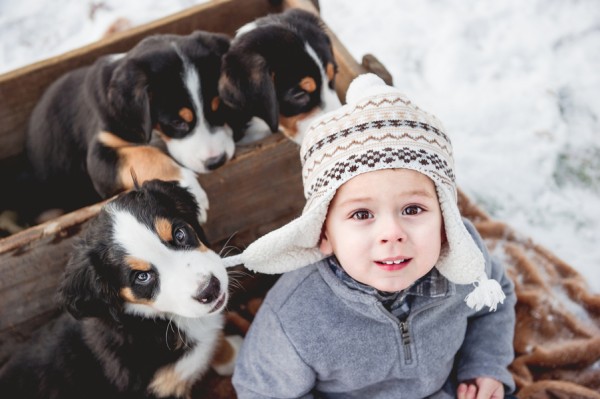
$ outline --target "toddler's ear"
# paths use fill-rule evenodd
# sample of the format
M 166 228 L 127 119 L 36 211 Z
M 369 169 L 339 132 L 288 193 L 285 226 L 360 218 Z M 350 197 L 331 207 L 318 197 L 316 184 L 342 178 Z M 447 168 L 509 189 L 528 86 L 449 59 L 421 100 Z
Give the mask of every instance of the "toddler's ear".
M 441 234 L 441 243 L 443 244 L 447 243 L 447 237 L 446 233 L 445 224 L 442 219 Z
M 329 240 L 328 239 L 325 231 L 324 230 L 321 234 L 320 240 L 318 245 L 319 247 L 320 252 L 324 255 L 328 256 L 332 254 L 333 253 L 333 249 Z

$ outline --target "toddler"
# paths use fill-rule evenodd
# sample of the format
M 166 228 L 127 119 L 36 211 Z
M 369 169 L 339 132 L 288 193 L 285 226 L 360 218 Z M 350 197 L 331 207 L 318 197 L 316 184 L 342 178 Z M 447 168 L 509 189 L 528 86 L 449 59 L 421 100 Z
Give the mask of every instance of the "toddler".
M 248 269 L 264 273 L 285 273 L 268 294 L 248 333 L 237 361 L 233 382 L 239 398 L 473 398 L 501 398 L 515 388 L 508 366 L 512 362 L 516 296 L 502 266 L 490 257 L 476 229 L 459 214 L 451 143 L 438 120 L 411 103 L 408 99 L 373 74 L 356 77 L 347 91 L 347 105 L 313 122 L 301 147 L 304 189 L 307 200 L 302 216 L 257 240 L 240 255 L 228 259 L 229 264 L 244 263 Z

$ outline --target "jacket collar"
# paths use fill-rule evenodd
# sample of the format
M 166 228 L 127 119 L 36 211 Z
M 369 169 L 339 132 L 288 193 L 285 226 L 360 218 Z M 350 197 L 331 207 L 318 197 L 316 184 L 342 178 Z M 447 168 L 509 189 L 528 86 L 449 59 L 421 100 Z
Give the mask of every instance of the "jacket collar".
M 436 268 L 434 268 L 410 287 L 405 290 L 394 293 L 387 293 L 379 291 L 372 287 L 361 283 L 355 280 L 345 272 L 338 262 L 334 255 L 317 263 L 318 269 L 322 277 L 338 297 L 353 302 L 358 302 L 370 305 L 383 301 L 402 299 L 409 295 L 422 298 L 418 302 L 428 302 L 435 299 L 450 296 L 456 292 L 455 285 L 442 276 Z

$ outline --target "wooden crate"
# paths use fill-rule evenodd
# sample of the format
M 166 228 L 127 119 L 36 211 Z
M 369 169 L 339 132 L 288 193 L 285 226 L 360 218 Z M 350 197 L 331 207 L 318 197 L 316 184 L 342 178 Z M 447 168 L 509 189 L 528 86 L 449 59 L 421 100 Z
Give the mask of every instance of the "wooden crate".
M 232 235 L 231 245 L 241 248 L 265 233 L 284 224 L 299 214 L 304 203 L 301 183 L 298 147 L 279 133 L 253 145 L 238 149 L 233 160 L 223 167 L 210 174 L 200 176 L 199 181 L 208 194 L 210 202 L 209 218 L 204 230 L 217 252 Z M 242 25 L 258 17 L 292 7 L 296 7 L 318 12 L 310 0 L 286 0 L 276 7 L 266 0 L 216 0 L 116 35 L 62 55 L 36 63 L 0 76 L 0 161 L 3 167 L 10 167 L 11 162 L 21 156 L 24 148 L 25 128 L 32 109 L 47 86 L 67 71 L 89 64 L 101 55 L 126 51 L 147 35 L 159 33 L 186 34 L 198 29 L 225 33 L 231 35 Z M 88 221 L 97 214 L 103 203 L 86 207 L 0 240 L 0 365 L 6 360 L 16 344 L 24 341 L 38 328 L 54 318 L 57 313 L 55 298 L 56 287 L 74 242 Z M 334 47 L 334 54 L 339 65 L 339 74 L 336 80 L 338 94 L 342 99 L 351 78 L 364 71 L 330 31 Z

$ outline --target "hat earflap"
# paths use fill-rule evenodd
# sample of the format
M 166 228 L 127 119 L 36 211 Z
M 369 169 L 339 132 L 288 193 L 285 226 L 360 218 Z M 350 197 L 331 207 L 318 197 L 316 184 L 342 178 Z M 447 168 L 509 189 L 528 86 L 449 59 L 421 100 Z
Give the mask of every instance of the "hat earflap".
M 464 224 L 455 200 L 446 187 L 436 182 L 436 187 L 443 217 L 446 234 L 447 242 L 443 247 L 436 267 L 442 275 L 455 284 L 472 284 L 476 287 L 465 298 L 466 305 L 479 312 L 485 305 L 492 311 L 496 310 L 498 303 L 502 304 L 505 299 L 505 295 L 499 283 L 495 280 L 488 278 L 485 272 L 485 258 L 466 228 Z
M 288 272 L 321 260 L 325 257 L 319 250 L 318 245 L 323 225 L 326 218 L 329 203 L 333 195 L 329 195 L 313 208 L 287 224 L 262 236 L 247 247 L 242 254 L 222 258 L 226 267 L 231 267 L 242 264 L 248 269 L 252 271 L 267 274 L 278 274 Z

